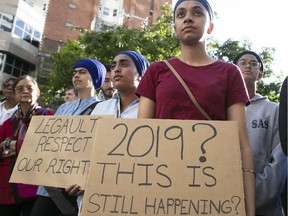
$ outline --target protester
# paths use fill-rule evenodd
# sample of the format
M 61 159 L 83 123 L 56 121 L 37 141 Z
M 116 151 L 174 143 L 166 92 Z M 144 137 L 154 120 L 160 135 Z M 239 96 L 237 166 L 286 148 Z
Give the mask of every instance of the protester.
M 77 99 L 78 97 L 78 91 L 72 86 L 70 86 L 66 88 L 65 91 L 64 100 L 65 102 L 69 102 Z
M 9 179 L 18 154 L 21 149 L 22 145 L 32 117 L 35 115 L 52 115 L 53 112 L 42 108 L 37 104 L 37 100 L 40 95 L 40 91 L 37 84 L 36 80 L 28 75 L 24 75 L 16 80 L 12 88 L 15 94 L 15 98 L 18 103 L 17 110 L 10 118 L 6 120 L 0 128 L 0 151 L 1 159 L 0 170 L 0 215 L 11 216 L 30 216 L 30 212 L 36 199 L 36 194 L 37 186 L 9 183 Z
M 96 60 L 92 59 L 81 59 L 73 66 L 73 74 L 72 79 L 73 85 L 78 92 L 78 99 L 73 101 L 62 104 L 56 111 L 55 115 L 89 115 L 93 109 L 99 101 L 95 98 L 95 89 L 99 88 L 103 83 L 105 78 L 106 72 L 104 65 L 100 62 Z M 65 191 L 61 189 L 48 187 L 44 187 L 40 186 L 37 193 L 38 195 L 37 200 L 32 211 L 31 216 L 52 216 L 50 215 L 57 216 L 59 215 L 64 216 L 73 215 L 77 215 L 78 209 L 76 201 L 76 197 L 68 195 Z
M 96 96 L 98 99 L 102 101 L 107 100 L 112 98 L 114 92 L 113 83 L 112 85 L 111 70 L 111 66 L 109 65 L 105 65 L 107 71 L 106 75 L 105 80 L 98 93 Z
M 150 65 L 137 88 L 136 92 L 140 97 L 138 118 L 180 119 L 203 120 L 207 119 L 218 120 L 229 120 L 238 122 L 242 164 L 243 170 L 245 201 L 246 212 L 247 216 L 255 215 L 255 180 L 252 151 L 249 142 L 246 125 L 245 106 L 249 101 L 243 78 L 238 68 L 233 64 L 217 60 L 208 55 L 206 49 L 206 37 L 213 32 L 213 11 L 209 4 L 206 0 L 177 0 L 174 10 L 174 25 L 175 33 L 180 42 L 181 54 L 177 57 L 167 60 L 178 72 L 189 88 L 198 102 L 192 102 L 186 91 L 169 68 L 165 62 L 156 62 Z
M 280 94 L 279 114 L 279 128 L 281 144 L 283 151 L 287 157 L 287 93 L 288 89 L 287 86 L 287 82 L 288 76 L 286 76 L 286 77 L 282 84 Z
M 14 78 L 7 78 L 3 84 L 3 91 L 4 99 L 0 104 L 0 126 L 2 125 L 4 121 L 12 116 L 12 115 L 17 109 L 18 108 L 17 103 L 13 89 L 13 85 L 14 85 L 16 79 Z
M 139 99 L 135 93 L 136 88 L 140 80 L 143 75 L 149 64 L 148 60 L 140 54 L 134 51 L 124 51 L 117 54 L 114 59 L 111 66 L 112 72 L 112 77 L 113 85 L 117 92 L 112 99 L 103 102 L 94 108 L 91 115 L 112 115 L 117 118 L 136 118 L 137 116 Z
M 283 81 L 280 93 L 279 115 L 279 128 L 280 138 L 282 149 L 285 155 L 287 156 L 287 92 L 288 90 L 287 85 L 287 81 L 288 77 L 287 75 L 284 81 Z M 287 187 L 287 176 L 286 174 L 286 179 L 284 189 L 282 193 L 282 200 L 283 208 L 285 216 L 287 216 L 287 192 L 288 194 Z
M 111 66 L 112 71 L 111 74 L 113 85 L 117 91 L 114 95 L 112 99 L 99 103 L 94 109 L 90 115 L 112 115 L 116 118 L 136 118 L 138 109 L 139 98 L 135 95 L 135 91 L 141 78 L 149 65 L 148 60 L 142 55 L 135 51 L 124 51 L 117 54 L 114 59 Z M 75 184 L 65 190 L 71 195 L 75 195 L 78 196 L 79 210 L 82 204 L 83 194 L 82 196 L 83 190 L 81 190 L 79 185 Z
M 281 194 L 287 173 L 287 160 L 282 151 L 280 142 L 278 125 L 279 121 L 279 108 L 278 104 L 272 102 L 265 96 L 256 93 L 257 87 L 257 83 L 264 75 L 263 61 L 259 55 L 252 51 L 245 51 L 238 54 L 234 60 L 233 63 L 239 66 L 240 70 L 241 71 L 249 94 L 250 102 L 246 109 L 248 133 L 253 152 L 256 178 L 256 215 L 265 215 L 282 216 L 282 211 Z

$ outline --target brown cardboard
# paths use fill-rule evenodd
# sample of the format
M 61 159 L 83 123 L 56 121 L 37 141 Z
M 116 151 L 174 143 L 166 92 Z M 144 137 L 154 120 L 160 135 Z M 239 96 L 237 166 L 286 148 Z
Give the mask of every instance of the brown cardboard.
M 156 215 L 160 216 L 169 215 L 245 215 L 242 168 L 241 164 L 237 122 L 219 121 L 204 121 L 141 119 L 100 119 L 97 123 L 94 146 L 86 186 L 81 216 L 99 215 L 103 216 L 114 215 Z
M 85 184 L 91 157 L 93 141 L 96 127 L 99 117 L 95 116 L 34 116 L 31 121 L 20 152 L 19 153 L 10 181 L 11 182 L 48 186 L 65 187 L 69 186 L 73 184 L 78 184 L 84 188 Z

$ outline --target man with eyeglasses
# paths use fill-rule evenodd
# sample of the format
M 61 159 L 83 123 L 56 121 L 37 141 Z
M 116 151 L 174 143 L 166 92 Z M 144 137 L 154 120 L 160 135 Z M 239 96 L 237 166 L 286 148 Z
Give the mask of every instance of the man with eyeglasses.
M 3 93 L 4 99 L 0 104 L 0 126 L 2 125 L 5 120 L 11 117 L 13 113 L 17 110 L 17 104 L 13 90 L 13 86 L 15 82 L 16 79 L 14 78 L 7 78 L 3 84 Z
M 259 55 L 252 51 L 244 51 L 236 56 L 233 63 L 237 65 L 242 73 L 250 99 L 250 103 L 247 107 L 246 111 L 248 132 L 251 145 L 253 152 L 254 162 L 256 177 L 256 216 L 265 215 L 282 216 L 282 212 L 281 193 L 283 189 L 287 172 L 287 159 L 282 150 L 280 143 L 278 121 L 279 117 L 278 112 L 279 108 L 278 104 L 272 102 L 265 96 L 256 93 L 257 87 L 257 83 L 264 75 L 263 61 Z

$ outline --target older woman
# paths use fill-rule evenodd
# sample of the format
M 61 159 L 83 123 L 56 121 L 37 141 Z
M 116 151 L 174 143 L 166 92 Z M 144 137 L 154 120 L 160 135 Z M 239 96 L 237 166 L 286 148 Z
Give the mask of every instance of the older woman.
M 13 90 L 15 94 L 15 98 L 18 103 L 18 109 L 10 118 L 6 120 L 0 128 L 0 154 L 1 158 L 0 169 L 0 209 L 1 215 L 17 216 L 21 215 L 25 216 L 29 215 L 34 203 L 36 195 L 37 186 L 21 184 L 12 184 L 8 182 L 18 153 L 20 150 L 32 116 L 37 115 L 53 115 L 52 111 L 41 108 L 36 101 L 41 94 L 36 81 L 30 75 L 24 75 L 16 80 L 13 87 Z

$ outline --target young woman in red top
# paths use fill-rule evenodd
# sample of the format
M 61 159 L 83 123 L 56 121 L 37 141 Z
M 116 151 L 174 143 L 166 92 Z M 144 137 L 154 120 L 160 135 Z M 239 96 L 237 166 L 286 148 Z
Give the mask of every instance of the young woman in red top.
M 245 106 L 249 103 L 249 99 L 241 73 L 236 65 L 215 59 L 208 55 L 206 49 L 206 38 L 213 30 L 213 11 L 209 4 L 206 0 L 178 0 L 174 9 L 174 23 L 175 33 L 180 42 L 181 54 L 177 57 L 168 60 L 171 65 L 176 69 L 191 91 L 200 105 L 211 118 L 213 120 L 229 120 L 238 122 L 244 178 L 244 187 L 247 216 L 255 215 L 255 180 L 252 153 L 251 147 L 248 138 L 246 125 Z M 203 120 L 207 119 L 203 115 L 193 104 L 183 87 L 168 67 L 164 62 L 155 62 L 148 68 L 135 93 L 140 96 L 140 100 L 138 112 L 138 118 L 180 119 Z

